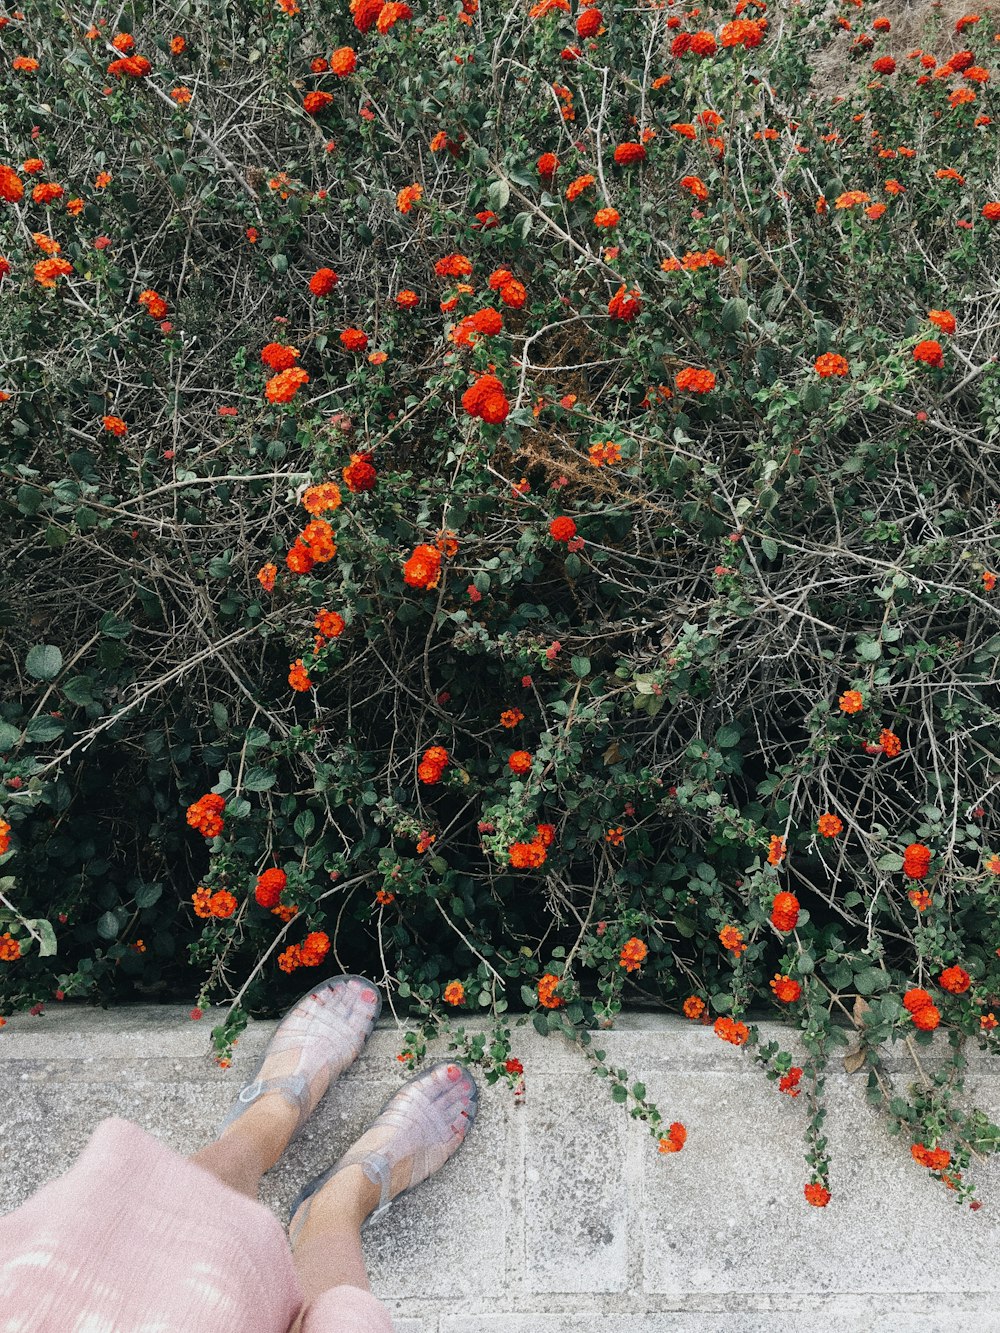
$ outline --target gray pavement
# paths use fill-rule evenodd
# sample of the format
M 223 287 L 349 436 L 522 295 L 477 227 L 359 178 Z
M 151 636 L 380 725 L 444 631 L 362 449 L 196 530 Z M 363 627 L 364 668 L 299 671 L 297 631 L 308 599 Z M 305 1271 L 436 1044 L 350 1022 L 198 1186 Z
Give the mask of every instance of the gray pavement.
M 579 1052 L 559 1038 L 542 1038 L 529 1026 L 514 1029 L 514 1050 L 525 1064 L 527 1092 L 519 1106 L 506 1088 L 482 1086 L 479 1120 L 461 1151 L 440 1173 L 404 1199 L 365 1236 L 373 1289 L 391 1308 L 399 1333 L 774 1333 L 788 1329 L 861 1333 L 1000 1333 L 1000 1170 L 994 1161 L 975 1167 L 983 1207 L 977 1214 L 955 1206 L 865 1102 L 864 1075 L 833 1074 L 829 1083 L 833 1202 L 826 1210 L 811 1209 L 802 1199 L 804 1106 L 778 1093 L 743 1053 L 719 1041 L 709 1029 L 664 1016 L 625 1015 L 613 1030 L 594 1034 L 610 1060 L 644 1083 L 668 1120 L 685 1121 L 690 1135 L 683 1153 L 661 1158 L 649 1136 L 610 1097 Z M 111 1114 L 130 1118 L 185 1154 L 202 1146 L 252 1069 L 274 1023 L 253 1023 L 240 1041 L 232 1070 L 220 1071 L 206 1054 L 213 1013 L 194 1023 L 180 1006 L 147 1006 L 109 1011 L 54 1007 L 41 1017 L 17 1016 L 0 1033 L 0 1142 L 3 1146 L 2 1213 L 66 1168 L 99 1120 Z M 299 1184 L 343 1152 L 406 1075 L 395 1058 L 401 1039 L 390 1017 L 321 1105 L 288 1155 L 265 1180 L 264 1200 L 283 1219 Z M 969 1093 L 992 1118 L 1000 1117 L 1000 1060 L 972 1055 Z M 902 1050 L 892 1058 L 902 1085 L 910 1078 Z M 430 1047 L 429 1060 L 450 1055 L 444 1041 Z

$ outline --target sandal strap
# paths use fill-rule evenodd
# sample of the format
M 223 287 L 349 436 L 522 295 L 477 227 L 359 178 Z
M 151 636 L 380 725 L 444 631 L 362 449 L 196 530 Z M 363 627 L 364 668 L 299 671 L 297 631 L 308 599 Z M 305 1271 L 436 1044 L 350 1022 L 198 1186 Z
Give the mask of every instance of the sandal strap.
M 374 1151 L 365 1155 L 360 1164 L 365 1175 L 371 1182 L 380 1185 L 380 1198 L 377 1206 L 366 1220 L 369 1225 L 386 1211 L 393 1201 L 389 1196 L 392 1166 L 388 1158 L 382 1153 Z
M 264 1080 L 257 1079 L 243 1087 L 228 1115 L 219 1128 L 220 1133 L 242 1114 L 246 1107 L 264 1095 L 273 1092 L 280 1092 L 293 1106 L 299 1113 L 299 1123 L 296 1132 L 301 1125 L 309 1103 L 310 1081 L 303 1075 L 287 1075 Z

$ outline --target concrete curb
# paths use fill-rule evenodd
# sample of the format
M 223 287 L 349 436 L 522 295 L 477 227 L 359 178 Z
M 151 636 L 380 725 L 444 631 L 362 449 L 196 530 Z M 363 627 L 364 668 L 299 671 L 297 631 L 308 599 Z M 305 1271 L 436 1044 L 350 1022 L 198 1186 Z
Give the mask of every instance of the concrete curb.
M 613 1103 L 578 1051 L 559 1038 L 541 1038 L 529 1025 L 513 1029 L 514 1049 L 525 1065 L 527 1094 L 518 1106 L 505 1088 L 482 1086 L 478 1125 L 453 1163 L 408 1197 L 365 1237 L 373 1288 L 392 1308 L 400 1333 L 727 1333 L 812 1328 L 830 1333 L 952 1333 L 957 1318 L 969 1329 L 1000 1333 L 997 1308 L 1000 1172 L 993 1161 L 975 1170 L 984 1207 L 977 1214 L 956 1207 L 865 1102 L 864 1077 L 833 1072 L 829 1084 L 833 1203 L 819 1211 L 803 1203 L 802 1107 L 776 1091 L 743 1053 L 717 1040 L 710 1030 L 674 1017 L 623 1015 L 613 1030 L 593 1034 L 610 1061 L 644 1083 L 666 1118 L 684 1121 L 690 1135 L 683 1153 L 661 1158 L 648 1134 Z M 124 1115 L 186 1154 L 201 1146 L 229 1107 L 275 1024 L 255 1021 L 242 1036 L 232 1070 L 220 1071 L 207 1056 L 208 1033 L 218 1013 L 193 1023 L 182 1006 L 143 1006 L 106 1011 L 68 1007 L 12 1019 L 0 1035 L 0 1116 L 6 1182 L 0 1212 L 11 1210 L 44 1181 L 63 1172 L 103 1116 Z M 266 1180 L 263 1198 L 283 1219 L 300 1182 L 343 1152 L 406 1074 L 396 1060 L 401 1033 L 389 1017 L 321 1106 L 289 1153 Z M 994 1119 L 1000 1111 L 1000 1061 L 972 1053 L 967 1095 Z M 763 1031 L 789 1045 L 794 1032 L 766 1023 Z M 905 1051 L 891 1060 L 905 1086 Z M 429 1050 L 430 1060 L 450 1055 L 442 1040 Z M 472 1018 L 467 1032 L 489 1026 Z

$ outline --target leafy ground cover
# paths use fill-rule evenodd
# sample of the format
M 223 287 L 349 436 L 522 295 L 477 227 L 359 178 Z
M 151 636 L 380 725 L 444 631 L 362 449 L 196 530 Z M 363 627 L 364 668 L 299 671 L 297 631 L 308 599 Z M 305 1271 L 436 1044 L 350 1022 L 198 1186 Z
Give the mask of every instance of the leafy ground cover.
M 412 1065 L 441 1023 L 491 1080 L 523 1086 L 510 1017 L 571 1036 L 665 1154 L 686 1139 L 589 1037 L 629 1002 L 674 1009 L 752 1053 L 781 1096 L 802 1097 L 810 1204 L 830 1199 L 822 1087 L 830 1056 L 845 1057 L 919 1162 L 975 1207 L 969 1161 L 996 1149 L 1000 1130 L 962 1098 L 967 1044 L 993 1046 L 1000 1009 L 996 589 L 1000 189 L 994 84 L 995 18 L 930 11 L 916 47 L 900 50 L 892 20 L 871 4 L 709 7 L 536 4 L 190 0 L 132 5 L 119 18 L 43 1 L 1 18 L 0 288 L 4 672 L 0 705 L 0 1003 L 8 1013 L 64 1000 L 188 996 L 232 1005 L 214 1043 L 224 1061 L 249 1013 L 275 1012 L 310 979 L 341 968 L 379 977 L 408 1028 L 399 1060 Z M 807 1058 L 761 1041 L 753 1017 L 768 1012 L 799 1027 Z M 891 1077 L 882 1052 L 899 1040 L 915 1057 L 912 1082 Z M 488 1037 L 461 1027 L 468 1012 L 495 1017 Z

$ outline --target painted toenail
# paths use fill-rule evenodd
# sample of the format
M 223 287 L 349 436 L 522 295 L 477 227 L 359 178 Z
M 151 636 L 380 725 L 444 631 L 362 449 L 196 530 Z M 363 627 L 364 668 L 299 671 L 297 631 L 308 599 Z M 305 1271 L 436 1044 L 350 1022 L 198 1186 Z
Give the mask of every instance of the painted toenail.
M 365 989 L 361 994 L 361 999 L 367 1002 L 371 1002 L 376 999 L 375 992 L 370 989 Z
M 447 1076 L 452 1083 L 461 1077 L 461 1072 L 456 1065 L 449 1065 L 447 1068 Z

